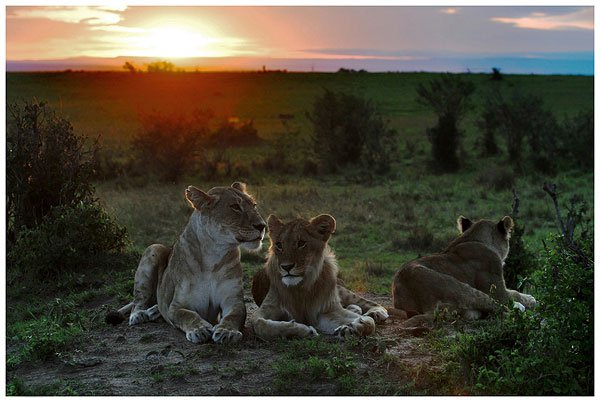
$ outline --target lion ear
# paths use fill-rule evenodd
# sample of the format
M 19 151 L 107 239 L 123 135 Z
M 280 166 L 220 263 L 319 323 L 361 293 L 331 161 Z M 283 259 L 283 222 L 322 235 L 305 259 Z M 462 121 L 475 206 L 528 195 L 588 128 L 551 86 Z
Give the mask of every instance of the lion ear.
M 330 215 L 326 214 L 322 214 L 311 219 L 308 226 L 309 230 L 313 236 L 322 240 L 326 242 L 335 231 L 336 227 L 336 222 L 334 218 Z
M 461 234 L 463 233 L 471 227 L 473 223 L 471 220 L 461 215 L 461 216 L 458 217 L 457 221 L 457 225 L 458 229 Z
M 246 189 L 247 187 L 245 183 L 241 182 L 235 182 L 230 186 L 233 188 L 238 190 L 243 193 L 246 193 Z
M 267 219 L 267 223 L 269 231 L 272 234 L 278 233 L 282 226 L 283 226 L 283 222 L 278 218 L 275 215 L 271 214 Z
M 506 236 L 507 235 L 511 232 L 514 226 L 514 222 L 510 216 L 506 216 L 500 220 L 497 225 L 497 228 L 499 232 Z
M 212 196 L 195 187 L 190 185 L 186 188 L 185 192 L 185 196 L 189 203 L 196 209 L 200 209 L 201 207 L 213 205 L 217 200 L 217 196 Z

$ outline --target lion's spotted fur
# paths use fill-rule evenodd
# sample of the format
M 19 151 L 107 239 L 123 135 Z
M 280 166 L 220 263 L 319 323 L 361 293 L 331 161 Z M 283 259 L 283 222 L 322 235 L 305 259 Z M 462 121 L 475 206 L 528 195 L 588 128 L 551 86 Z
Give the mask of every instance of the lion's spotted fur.
M 172 248 L 156 244 L 149 246 L 143 254 L 135 276 L 134 301 L 119 311 L 124 312 L 133 308 L 128 322 L 133 325 L 162 316 L 165 320 L 186 333 L 187 339 L 195 343 L 212 339 L 216 342 L 236 342 L 243 336 L 240 331 L 244 324 L 246 313 L 243 297 L 242 270 L 240 263 L 240 245 L 252 249 L 259 248 L 264 235 L 265 223 L 256 210 L 254 201 L 245 191 L 245 186 L 235 182 L 231 187 L 216 187 L 205 193 L 191 185 L 186 191 L 186 197 L 194 209 L 188 223 Z
M 253 293 L 258 294 L 258 285 L 264 290 L 265 278 L 268 277 L 269 289 L 253 319 L 254 332 L 263 339 L 292 336 L 303 337 L 317 335 L 316 329 L 324 333 L 345 336 L 349 334 L 367 335 L 373 332 L 375 328 L 374 320 L 370 317 L 361 315 L 342 307 L 337 289 L 337 276 L 338 266 L 334 255 L 327 244 L 329 237 L 335 230 L 335 221 L 330 215 L 321 215 L 308 221 L 299 218 L 284 225 L 277 217 L 270 216 L 268 222 L 271 240 L 268 259 L 265 266 L 266 274 L 258 274 L 259 278 L 254 281 L 257 287 Z
M 528 308 L 535 307 L 535 298 L 506 288 L 503 275 L 503 265 L 509 251 L 509 240 L 514 221 L 509 217 L 505 217 L 499 222 L 481 220 L 474 223 L 463 217 L 459 217 L 458 224 L 462 234 L 448 245 L 444 252 L 419 258 L 403 265 L 395 275 L 392 287 L 394 308 L 403 310 L 410 316 L 431 312 L 437 308 L 446 307 L 457 311 L 467 318 L 477 318 L 498 310 L 501 304 L 507 303 L 512 299 Z M 415 317 L 408 322 L 422 321 L 422 317 Z

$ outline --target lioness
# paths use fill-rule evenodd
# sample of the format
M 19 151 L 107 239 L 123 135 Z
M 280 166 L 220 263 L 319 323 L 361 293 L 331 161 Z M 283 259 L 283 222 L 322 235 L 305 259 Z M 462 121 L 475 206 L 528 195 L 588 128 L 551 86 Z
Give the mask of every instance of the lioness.
M 241 332 L 246 318 L 242 280 L 243 275 L 240 263 L 240 246 L 252 250 L 260 248 L 265 232 L 265 222 L 256 210 L 256 203 L 247 192 L 244 184 L 236 182 L 230 187 L 215 187 L 206 193 L 190 185 L 185 191 L 185 196 L 194 209 L 187 225 L 172 249 L 158 244 L 151 245 L 144 252 L 135 275 L 134 292 L 134 301 L 118 311 L 122 314 L 133 310 L 129 318 L 129 325 L 135 325 L 162 316 L 167 322 L 185 332 L 187 339 L 195 344 L 212 339 L 216 343 L 237 342 L 243 337 Z
M 536 302 L 533 296 L 521 293 L 506 288 L 503 273 L 503 265 L 509 251 L 509 240 L 514 221 L 507 215 L 496 223 L 489 220 L 480 220 L 474 223 L 461 215 L 457 222 L 461 235 L 449 244 L 443 252 L 419 258 L 403 265 L 394 277 L 392 288 L 394 307 L 405 311 L 409 317 L 415 316 L 403 325 L 409 326 L 411 322 L 419 322 L 423 317 L 414 315 L 430 312 L 439 307 L 447 307 L 457 312 L 467 319 L 478 319 L 484 315 L 497 310 L 500 306 L 498 302 L 503 304 L 512 299 L 517 307 L 533 308 Z
M 342 307 L 337 289 L 337 263 L 334 255 L 327 243 L 336 226 L 335 219 L 329 215 L 320 215 L 310 220 L 296 219 L 286 224 L 273 215 L 268 217 L 268 224 L 271 241 L 266 269 L 270 284 L 267 294 L 259 308 L 255 313 L 252 322 L 255 334 L 262 339 L 270 339 L 280 337 L 307 337 L 317 335 L 317 329 L 322 332 L 343 337 L 351 334 L 368 335 L 375 331 L 375 321 L 371 318 Z
M 364 315 L 372 317 L 376 323 L 383 323 L 389 316 L 387 310 L 379 304 L 364 298 L 358 295 L 346 288 L 344 282 L 338 277 L 336 286 L 340 301 L 343 307 Z M 256 304 L 260 307 L 268 292 L 270 287 L 270 281 L 267 268 L 266 266 L 256 272 L 253 278 L 252 287 L 252 295 Z

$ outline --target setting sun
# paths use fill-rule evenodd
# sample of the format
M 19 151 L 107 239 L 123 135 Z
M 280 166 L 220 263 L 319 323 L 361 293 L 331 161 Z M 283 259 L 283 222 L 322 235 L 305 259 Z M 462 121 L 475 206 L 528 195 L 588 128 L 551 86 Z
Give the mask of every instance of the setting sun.
M 171 26 L 164 26 L 151 29 L 141 35 L 137 38 L 133 38 L 131 45 L 137 56 L 152 56 L 178 58 L 189 57 L 206 57 L 213 56 L 220 51 L 215 47 L 218 43 L 217 39 L 208 37 L 201 33 L 183 28 Z

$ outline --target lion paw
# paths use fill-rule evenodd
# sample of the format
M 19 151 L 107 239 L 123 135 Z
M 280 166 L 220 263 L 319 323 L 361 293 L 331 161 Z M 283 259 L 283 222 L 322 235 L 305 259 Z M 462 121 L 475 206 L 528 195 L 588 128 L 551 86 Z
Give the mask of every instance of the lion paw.
M 525 312 L 525 307 L 522 303 L 515 301 L 513 303 L 513 309 L 518 309 L 521 313 Z
M 131 326 L 140 324 L 149 321 L 149 318 L 145 311 L 141 310 L 131 314 L 129 318 L 129 325 Z
M 311 338 L 316 337 L 319 335 L 316 329 L 312 326 L 308 326 L 308 332 L 306 336 Z
M 241 332 L 237 330 L 227 328 L 219 325 L 215 326 L 212 334 L 212 338 L 215 343 L 219 343 L 226 344 L 239 342 L 243 336 Z
M 316 329 L 312 326 L 308 326 L 304 324 L 293 322 L 294 335 L 301 338 L 310 338 L 318 336 L 318 333 Z
M 203 343 L 209 340 L 212 336 L 213 328 L 209 327 L 202 327 L 195 329 L 186 332 L 186 336 L 187 340 L 193 343 Z
M 344 338 L 350 335 L 366 336 L 372 334 L 375 329 L 375 322 L 372 317 L 366 316 L 360 316 L 351 323 L 337 327 L 334 331 L 334 335 L 340 338 Z
M 534 309 L 537 303 L 536 299 L 531 295 L 525 294 L 522 295 L 523 298 L 522 303 L 527 309 Z
M 146 315 L 148 316 L 148 320 L 150 321 L 154 321 L 158 319 L 161 315 L 160 311 L 159 310 L 158 305 L 155 305 L 146 310 Z
M 348 310 L 360 315 L 362 315 L 362 310 L 360 306 L 352 304 L 349 305 L 345 307 Z
M 381 323 L 388 319 L 389 315 L 387 311 L 384 307 L 380 306 L 375 306 L 368 310 L 365 314 L 365 315 L 370 317 L 374 319 L 376 323 Z

